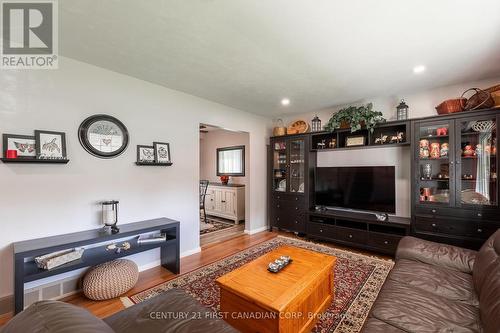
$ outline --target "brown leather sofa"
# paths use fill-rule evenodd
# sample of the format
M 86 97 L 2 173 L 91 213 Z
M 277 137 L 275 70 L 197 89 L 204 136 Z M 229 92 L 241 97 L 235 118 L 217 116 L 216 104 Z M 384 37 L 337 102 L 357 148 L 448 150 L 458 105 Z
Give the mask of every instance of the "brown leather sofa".
M 67 303 L 55 301 L 40 301 L 30 306 L 7 323 L 0 333 L 89 333 L 97 332 L 108 333 L 116 332 L 123 333 L 175 332 L 186 333 L 203 333 L 207 332 L 222 333 L 233 333 L 238 332 L 221 319 L 214 317 L 214 312 L 201 306 L 196 300 L 181 290 L 174 289 L 163 294 L 133 306 L 102 320 L 96 317 L 84 309 Z
M 500 229 L 490 237 L 478 252 L 410 237 L 405 237 L 400 241 L 396 255 L 396 262 L 379 295 L 363 328 L 363 332 L 369 333 L 432 332 L 473 332 L 500 333 Z

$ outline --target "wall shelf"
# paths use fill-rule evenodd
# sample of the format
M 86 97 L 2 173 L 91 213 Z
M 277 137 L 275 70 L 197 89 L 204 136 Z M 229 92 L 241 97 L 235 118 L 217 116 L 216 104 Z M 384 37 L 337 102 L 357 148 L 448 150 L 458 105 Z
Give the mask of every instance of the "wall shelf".
M 146 162 L 135 162 L 136 165 L 141 166 L 170 166 L 174 163 L 170 162 L 166 163 Z
M 17 158 L 13 159 L 7 158 L 0 158 L 0 160 L 4 163 L 27 163 L 48 164 L 66 164 L 71 160 L 67 159 L 46 159 L 26 158 Z

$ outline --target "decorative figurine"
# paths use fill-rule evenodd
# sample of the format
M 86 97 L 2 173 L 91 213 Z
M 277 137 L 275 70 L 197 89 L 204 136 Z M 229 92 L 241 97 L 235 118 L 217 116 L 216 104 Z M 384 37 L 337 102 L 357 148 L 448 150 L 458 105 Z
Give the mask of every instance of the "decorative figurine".
M 448 156 L 449 148 L 449 144 L 445 142 L 446 143 L 442 143 L 441 146 L 440 154 L 443 158 L 444 157 Z
M 336 148 L 336 139 L 334 138 L 332 138 L 329 143 L 329 148 L 332 149 Z
M 397 135 L 391 137 L 389 141 L 391 143 L 399 143 L 403 141 L 404 139 L 404 132 L 398 132 Z
M 420 140 L 420 152 L 419 154 L 420 158 L 429 158 L 429 142 L 427 139 L 424 139 Z
M 463 150 L 463 153 L 462 153 L 464 157 L 474 157 L 475 155 L 475 151 L 472 147 L 472 145 L 468 144 L 470 145 L 466 145 Z
M 437 128 L 436 133 L 437 136 L 446 136 L 448 133 L 448 128 L 444 127 L 440 128 Z
M 434 142 L 431 144 L 430 157 L 431 158 L 436 159 L 441 157 L 440 152 L 440 145 L 438 142 Z
M 383 144 L 387 141 L 388 137 L 389 136 L 385 135 L 381 134 L 379 138 L 375 138 L 375 144 Z

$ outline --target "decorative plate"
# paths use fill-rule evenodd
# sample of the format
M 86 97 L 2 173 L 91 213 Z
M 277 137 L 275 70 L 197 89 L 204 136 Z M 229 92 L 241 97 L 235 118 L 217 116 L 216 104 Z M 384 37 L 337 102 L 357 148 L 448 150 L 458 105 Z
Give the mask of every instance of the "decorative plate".
M 114 117 L 107 115 L 94 115 L 84 120 L 80 126 L 78 132 L 79 139 L 81 144 L 86 151 L 95 156 L 102 158 L 113 158 L 123 153 L 127 148 L 129 141 L 129 135 L 127 129 L 123 123 Z
M 485 196 L 480 193 L 477 192 L 472 189 L 466 189 L 461 192 L 461 203 L 466 204 L 486 205 L 490 205 L 491 204 L 489 200 Z

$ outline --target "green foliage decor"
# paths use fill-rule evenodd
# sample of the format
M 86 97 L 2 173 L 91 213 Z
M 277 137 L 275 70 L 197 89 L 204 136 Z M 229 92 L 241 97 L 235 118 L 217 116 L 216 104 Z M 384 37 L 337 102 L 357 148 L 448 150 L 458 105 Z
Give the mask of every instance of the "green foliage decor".
M 344 108 L 333 114 L 329 121 L 324 127 L 325 130 L 331 132 L 342 127 L 342 123 L 350 123 L 351 132 L 355 132 L 359 130 L 364 126 L 371 132 L 373 133 L 375 127 L 378 123 L 382 123 L 386 121 L 381 112 L 373 110 L 373 103 L 368 103 L 367 105 L 357 106 L 351 106 Z

